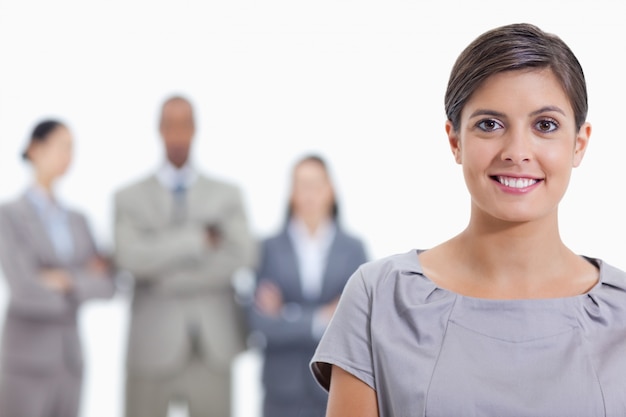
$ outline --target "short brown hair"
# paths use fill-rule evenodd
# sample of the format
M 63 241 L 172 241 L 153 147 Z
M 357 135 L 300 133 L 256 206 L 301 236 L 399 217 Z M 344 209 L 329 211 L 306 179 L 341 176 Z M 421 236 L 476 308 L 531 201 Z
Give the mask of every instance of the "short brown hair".
M 550 68 L 559 81 L 569 100 L 574 112 L 577 130 L 586 122 L 588 106 L 587 90 L 583 71 L 579 61 L 568 46 L 557 36 L 543 31 L 534 25 L 523 23 L 500 26 L 484 33 L 467 46 L 457 59 L 452 69 L 445 96 L 445 108 L 447 117 L 457 131 L 459 127 L 462 109 L 473 94 L 488 77 L 501 72 L 516 70 Z

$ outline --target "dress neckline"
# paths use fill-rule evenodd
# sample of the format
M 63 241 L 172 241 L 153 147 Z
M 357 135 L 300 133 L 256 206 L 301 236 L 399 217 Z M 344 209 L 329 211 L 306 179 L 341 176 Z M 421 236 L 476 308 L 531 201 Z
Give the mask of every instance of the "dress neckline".
M 419 255 L 427 249 L 413 249 L 406 254 L 409 262 L 413 265 L 413 272 L 417 273 L 430 283 L 435 290 L 463 299 L 469 302 L 477 303 L 510 304 L 508 305 L 516 304 L 562 302 L 578 302 L 589 298 L 593 298 L 594 293 L 603 285 L 605 272 L 604 263 L 600 259 L 579 255 L 598 269 L 598 281 L 587 291 L 577 295 L 558 297 L 506 299 L 504 298 L 488 298 L 471 296 L 459 293 L 441 286 L 436 283 L 426 275 L 419 260 Z

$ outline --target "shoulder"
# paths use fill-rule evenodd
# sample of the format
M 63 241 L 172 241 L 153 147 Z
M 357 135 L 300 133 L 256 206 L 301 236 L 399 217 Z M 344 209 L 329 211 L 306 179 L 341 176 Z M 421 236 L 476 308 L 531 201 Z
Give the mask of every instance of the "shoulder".
M 127 202 L 132 202 L 129 204 L 132 204 L 139 199 L 143 199 L 147 190 L 148 191 L 157 185 L 158 185 L 158 181 L 154 175 L 151 175 L 130 183 L 119 188 L 113 193 L 113 201 L 116 206 L 127 204 Z
M 616 267 L 600 259 L 586 258 L 591 262 L 598 266 L 600 271 L 600 284 L 591 292 L 600 293 L 608 295 L 608 294 L 626 296 L 626 271 Z
M 359 281 L 361 288 L 373 295 L 378 294 L 393 293 L 398 291 L 403 292 L 409 292 L 413 294 L 419 294 L 432 292 L 434 288 L 434 284 L 427 278 L 423 275 L 421 267 L 419 263 L 416 250 L 412 250 L 408 252 L 393 255 L 363 263 L 352 276 L 351 281 Z
M 29 219 L 23 215 L 30 208 L 26 205 L 30 204 L 26 199 L 26 195 L 23 195 L 19 198 L 3 202 L 0 206 L 0 238 L 5 241 L 5 234 L 8 236 L 11 230 L 17 230 L 22 228 Z
M 23 196 L 22 198 L 12 200 L 4 202 L 0 204 L 0 215 L 5 216 L 9 216 L 22 210 L 26 202 Z
M 348 231 L 347 231 L 340 226 L 337 226 L 337 237 L 347 244 L 349 244 L 355 246 L 363 246 L 363 240 L 358 236 Z
M 355 317 L 367 317 L 372 327 L 379 327 L 387 329 L 376 334 L 383 335 L 395 329 L 406 328 L 407 312 L 413 311 L 410 317 L 419 317 L 427 322 L 440 323 L 440 318 L 453 308 L 456 298 L 455 294 L 440 289 L 422 273 L 416 250 L 406 253 L 389 256 L 362 264 L 350 278 L 341 296 L 340 302 L 341 310 L 349 312 L 339 314 L 347 317 L 346 320 L 351 320 Z
M 12 228 L 12 226 L 8 226 L 15 224 L 19 214 L 23 208 L 23 204 L 18 200 L 13 200 L 0 204 L 0 226 L 2 229 L 10 227 Z
M 367 262 L 361 266 L 362 274 L 369 276 L 385 277 L 398 274 L 408 273 L 412 274 L 416 273 L 421 274 L 422 270 L 418 260 L 418 252 L 415 250 L 411 250 L 407 252 L 388 256 Z
M 195 186 L 199 192 L 208 196 L 210 195 L 212 199 L 217 199 L 223 203 L 232 204 L 241 204 L 242 199 L 242 195 L 240 187 L 234 183 L 210 176 L 199 174 Z
M 274 250 L 278 249 L 286 244 L 290 244 L 289 238 L 287 233 L 285 230 L 281 230 L 281 231 L 273 235 L 267 237 L 261 240 L 262 247 L 266 250 Z
M 138 192 L 140 192 L 153 185 L 157 181 L 154 175 L 148 176 L 121 187 L 116 190 L 114 194 L 114 200 L 117 202 L 122 201 L 136 197 Z
M 232 182 L 231 182 L 202 174 L 198 174 L 197 185 L 204 190 L 211 193 L 234 198 L 239 198 L 241 191 L 240 187 Z
M 0 215 L 10 217 L 23 215 L 22 214 L 32 208 L 32 203 L 28 200 L 27 193 L 25 192 L 18 196 L 4 202 L 0 204 Z

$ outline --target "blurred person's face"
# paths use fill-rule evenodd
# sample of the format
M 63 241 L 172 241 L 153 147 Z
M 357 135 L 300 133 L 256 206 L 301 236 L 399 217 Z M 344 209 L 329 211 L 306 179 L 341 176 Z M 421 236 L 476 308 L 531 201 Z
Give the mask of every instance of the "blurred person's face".
M 28 152 L 28 156 L 35 169 L 38 177 L 46 181 L 53 181 L 65 174 L 71 164 L 73 152 L 73 139 L 69 130 L 63 126 L 58 126 L 41 142 L 35 142 L 31 144 Z
M 193 116 L 193 111 L 190 104 L 182 100 L 175 100 L 166 104 L 162 111 L 160 126 L 160 132 L 164 142 L 166 154 L 169 161 L 176 167 L 181 167 L 187 162 L 189 155 L 193 137 L 195 132 L 195 126 Z
M 313 161 L 305 161 L 296 167 L 294 172 L 291 202 L 294 215 L 304 219 L 317 219 L 331 216 L 332 208 L 334 201 L 334 192 L 325 168 L 318 163 Z

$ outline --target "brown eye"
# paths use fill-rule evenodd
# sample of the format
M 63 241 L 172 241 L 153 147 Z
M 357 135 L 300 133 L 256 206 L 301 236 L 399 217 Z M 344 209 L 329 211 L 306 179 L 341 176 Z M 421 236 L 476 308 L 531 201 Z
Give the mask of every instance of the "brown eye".
M 497 130 L 503 127 L 499 122 L 493 119 L 486 119 L 479 122 L 478 122 L 476 126 L 480 129 L 486 132 L 489 132 Z
M 547 120 L 542 120 L 536 123 L 536 129 L 540 131 L 540 132 L 547 133 L 554 131 L 558 128 L 558 124 L 554 121 L 546 119 Z

